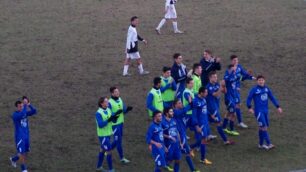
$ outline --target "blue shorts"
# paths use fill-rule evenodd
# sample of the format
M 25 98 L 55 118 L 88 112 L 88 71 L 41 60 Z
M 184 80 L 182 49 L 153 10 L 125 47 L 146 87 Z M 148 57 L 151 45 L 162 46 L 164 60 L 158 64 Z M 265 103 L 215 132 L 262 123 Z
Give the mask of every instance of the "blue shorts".
M 198 133 L 198 131 L 196 137 L 201 137 L 201 140 L 203 138 L 207 138 L 210 134 L 210 129 L 209 125 L 202 125 L 200 126 L 202 129 L 201 133 Z
M 231 113 L 235 113 L 235 105 L 237 104 L 231 101 L 225 101 L 225 104 L 228 112 Z
M 209 113 L 208 114 L 209 122 L 214 123 L 218 123 L 222 121 L 222 120 L 219 110 L 211 110 L 207 112 Z M 214 119 L 210 116 L 214 115 L 215 117 L 215 119 Z
M 100 146 L 102 150 L 106 151 L 110 151 L 112 149 L 110 141 L 110 136 L 105 136 L 103 137 L 99 137 Z
M 257 120 L 259 128 L 260 127 L 268 127 L 269 125 L 269 120 L 268 113 L 266 112 L 257 112 L 256 111 L 255 116 Z
M 120 140 L 118 141 L 122 140 L 123 132 L 123 122 L 122 124 L 114 125 L 112 126 L 114 139 L 116 141 Z
M 183 117 L 183 119 L 184 125 L 186 129 L 189 128 L 190 130 L 194 130 L 194 125 L 192 123 L 192 116 L 190 115 L 185 115 L 185 117 Z
M 164 148 L 156 148 L 154 149 L 152 144 L 152 155 L 154 159 L 155 165 L 157 167 L 165 167 L 166 165 L 165 155 Z
M 24 139 L 20 139 L 16 140 L 16 146 L 17 152 L 22 154 L 25 153 L 29 152 L 30 150 L 30 145 L 29 138 L 22 138 Z
M 171 161 L 174 160 L 180 160 L 181 158 L 181 152 L 179 143 L 172 143 L 174 144 L 170 144 L 168 147 L 168 153 L 166 154 L 167 160 Z
M 235 101 L 236 104 L 240 104 L 241 102 L 241 96 L 239 91 L 237 94 L 237 98 L 236 96 Z

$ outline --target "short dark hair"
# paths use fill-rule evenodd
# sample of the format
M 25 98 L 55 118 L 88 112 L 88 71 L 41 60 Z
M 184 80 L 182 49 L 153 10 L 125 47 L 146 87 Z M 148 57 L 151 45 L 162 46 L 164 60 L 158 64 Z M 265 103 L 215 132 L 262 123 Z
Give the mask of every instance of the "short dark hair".
M 173 102 L 173 106 L 174 106 L 179 102 L 181 101 L 179 98 L 175 98 Z
M 131 17 L 130 21 L 132 22 L 137 19 L 139 18 L 136 16 L 132 16 L 134 17 Z
M 18 100 L 18 101 L 15 102 L 15 107 L 16 107 L 20 104 L 22 104 L 22 102 Z
M 212 51 L 208 49 L 206 49 L 203 51 L 211 55 L 212 53 Z
M 194 73 L 196 69 L 202 65 L 198 63 L 194 63 L 196 64 L 193 64 L 193 71 Z
M 202 87 L 199 88 L 198 92 L 199 94 L 205 92 L 206 88 L 202 86 Z
M 28 101 L 28 97 L 26 96 L 22 96 L 22 100 L 27 99 Z
M 153 118 L 158 114 L 163 112 L 160 111 L 154 111 L 152 116 Z
M 228 69 L 232 68 L 233 67 L 235 66 L 233 64 L 229 64 L 231 65 L 228 65 Z
M 168 112 L 169 114 L 170 109 L 174 109 L 171 107 L 166 107 L 163 111 L 163 112 L 165 116 Z
M 100 97 L 98 101 L 98 107 L 102 107 L 101 104 L 102 103 L 105 101 L 106 97 Z
M 173 56 L 174 59 L 176 59 L 180 56 L 182 55 L 179 53 L 175 53 Z
M 153 82 L 154 86 L 159 85 L 157 84 L 161 83 L 161 78 L 159 77 L 155 77 L 153 80 Z
M 266 78 L 262 75 L 258 75 L 256 78 L 256 80 L 263 79 L 264 79 Z
M 238 58 L 238 56 L 236 55 L 231 55 L 230 58 L 232 60 L 236 58 Z
M 186 82 L 186 84 L 189 84 L 193 79 L 189 77 L 187 77 Z
M 163 70 L 164 73 L 170 70 L 171 70 L 171 68 L 166 66 L 164 66 L 162 70 Z
M 115 89 L 116 91 L 117 87 L 116 86 L 112 86 L 111 88 L 110 86 L 110 93 L 113 93 Z
M 212 75 L 214 75 L 218 73 L 215 71 L 211 71 L 210 73 L 209 71 L 208 77 L 209 75 L 209 79 Z

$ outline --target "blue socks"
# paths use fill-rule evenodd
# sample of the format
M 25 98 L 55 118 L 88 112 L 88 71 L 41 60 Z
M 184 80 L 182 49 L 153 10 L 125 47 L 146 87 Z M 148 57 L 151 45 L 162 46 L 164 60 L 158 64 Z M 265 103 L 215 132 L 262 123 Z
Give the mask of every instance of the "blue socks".
M 200 148 L 201 154 L 201 160 L 204 160 L 205 159 L 206 151 L 206 145 L 205 144 L 201 144 Z
M 155 168 L 154 172 L 161 172 L 161 169 L 159 167 L 155 167 Z
M 12 161 L 17 162 L 19 160 L 19 156 L 18 155 L 14 155 L 16 156 L 12 157 Z
M 263 131 L 261 130 L 258 131 L 259 139 L 259 145 L 262 146 L 263 144 L 264 139 L 263 136 Z
M 239 123 L 243 122 L 242 121 L 242 116 L 240 108 L 235 108 L 236 113 L 238 122 Z
M 190 155 L 186 156 L 186 160 L 189 167 L 191 171 L 194 171 L 195 169 L 192 161 L 190 156 L 188 156 Z
M 225 129 L 227 128 L 228 123 L 228 119 L 226 118 L 224 118 L 223 124 L 222 128 Z
M 110 171 L 111 170 L 113 169 L 112 162 L 112 155 L 111 154 L 107 154 L 107 163 Z
M 26 165 L 25 164 L 21 164 L 21 171 L 27 170 L 26 169 Z
M 174 172 L 179 172 L 180 171 L 179 168 L 179 163 L 174 163 Z
M 234 121 L 230 120 L 230 130 L 233 131 L 234 129 Z
M 266 142 L 268 146 L 269 145 L 271 144 L 268 132 L 266 131 L 262 131 L 263 138 Z
M 219 134 L 225 143 L 227 140 L 227 138 L 223 130 L 222 126 L 217 126 L 217 130 Z
M 104 152 L 99 152 L 97 166 L 97 168 L 100 168 L 102 165 L 104 158 Z

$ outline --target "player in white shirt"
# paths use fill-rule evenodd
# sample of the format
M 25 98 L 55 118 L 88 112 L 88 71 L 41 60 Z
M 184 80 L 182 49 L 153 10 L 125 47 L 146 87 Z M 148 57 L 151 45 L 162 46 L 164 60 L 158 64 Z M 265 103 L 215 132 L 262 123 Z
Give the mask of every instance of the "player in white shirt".
M 140 55 L 138 49 L 138 40 L 144 42 L 147 46 L 147 41 L 139 36 L 137 33 L 137 32 L 136 28 L 139 22 L 138 18 L 137 16 L 133 16 L 131 19 L 131 24 L 129 27 L 127 35 L 126 50 L 126 58 L 124 63 L 123 76 L 130 76 L 130 74 L 128 72 L 129 64 L 131 60 L 136 59 L 138 65 L 139 73 L 142 75 L 148 74 L 149 72 L 144 70 L 143 67 Z
M 160 30 L 162 27 L 166 22 L 168 20 L 172 21 L 174 32 L 175 33 L 179 33 L 177 34 L 184 33 L 178 29 L 177 20 L 177 15 L 175 7 L 175 2 L 176 4 L 177 0 L 166 0 L 165 7 L 165 15 L 164 17 L 160 22 L 157 28 L 155 29 L 158 34 L 161 34 L 161 32 Z

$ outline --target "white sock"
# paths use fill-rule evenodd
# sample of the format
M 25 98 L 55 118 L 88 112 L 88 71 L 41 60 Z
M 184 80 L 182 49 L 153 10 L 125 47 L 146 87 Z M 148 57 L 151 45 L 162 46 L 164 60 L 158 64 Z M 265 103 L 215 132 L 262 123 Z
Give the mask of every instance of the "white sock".
M 143 73 L 144 69 L 143 70 L 143 65 L 141 64 L 139 65 L 138 66 L 139 72 L 140 74 Z
M 175 32 L 179 30 L 178 29 L 177 22 L 172 22 L 173 26 L 173 28 Z
M 126 75 L 128 72 L 129 65 L 124 65 L 123 75 Z
M 160 22 L 157 28 L 155 29 L 160 30 L 163 25 L 165 24 L 166 20 L 164 17 Z

